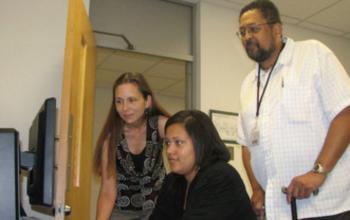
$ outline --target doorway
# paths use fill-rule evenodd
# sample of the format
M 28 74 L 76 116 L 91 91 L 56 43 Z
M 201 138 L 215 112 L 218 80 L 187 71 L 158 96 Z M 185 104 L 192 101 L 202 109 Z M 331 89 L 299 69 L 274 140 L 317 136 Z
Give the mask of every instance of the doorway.
M 138 72 L 143 74 L 154 92 L 158 102 L 171 114 L 183 109 L 193 108 L 194 96 L 191 90 L 194 90 L 192 73 L 193 51 L 193 17 L 192 6 L 161 0 L 149 0 L 145 1 L 131 0 L 108 0 L 104 1 L 92 0 L 90 6 L 90 15 L 94 29 L 97 43 L 96 99 L 95 112 L 94 135 L 94 144 L 106 118 L 112 98 L 112 84 L 121 73 L 128 72 Z M 91 209 L 91 216 L 95 216 L 96 205 L 99 188 L 99 182 L 97 178 L 92 187 Z
M 102 47 L 97 47 L 96 79 L 94 127 L 94 143 L 95 143 L 106 119 L 112 98 L 112 89 L 114 81 L 124 72 L 135 72 L 142 73 L 145 77 L 151 88 L 158 102 L 171 114 L 175 113 L 186 108 L 187 98 L 187 80 L 186 73 L 188 62 L 181 60 L 127 51 Z M 92 185 L 91 212 L 92 217 L 96 216 L 95 212 L 99 187 L 99 180 L 95 178 Z

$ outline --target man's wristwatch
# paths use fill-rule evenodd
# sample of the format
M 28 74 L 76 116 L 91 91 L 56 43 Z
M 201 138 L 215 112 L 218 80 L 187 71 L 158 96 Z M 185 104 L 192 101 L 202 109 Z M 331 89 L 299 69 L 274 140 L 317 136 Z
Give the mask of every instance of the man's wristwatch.
M 320 174 L 322 174 L 326 175 L 327 173 L 325 169 L 322 164 L 318 163 L 316 163 L 312 169 L 312 172 Z

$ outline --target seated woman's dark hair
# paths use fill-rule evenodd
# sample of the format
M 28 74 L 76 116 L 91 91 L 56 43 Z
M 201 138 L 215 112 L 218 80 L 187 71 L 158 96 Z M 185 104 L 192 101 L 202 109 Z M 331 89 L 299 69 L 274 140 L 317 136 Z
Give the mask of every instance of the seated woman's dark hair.
M 225 145 L 221 139 L 213 123 L 209 117 L 204 113 L 200 111 L 196 110 L 185 110 L 177 113 L 169 118 L 165 126 L 165 133 L 169 126 L 179 123 L 183 125 L 187 133 L 191 137 L 195 152 L 195 164 L 201 169 L 219 160 L 227 162 L 230 157 L 229 153 Z

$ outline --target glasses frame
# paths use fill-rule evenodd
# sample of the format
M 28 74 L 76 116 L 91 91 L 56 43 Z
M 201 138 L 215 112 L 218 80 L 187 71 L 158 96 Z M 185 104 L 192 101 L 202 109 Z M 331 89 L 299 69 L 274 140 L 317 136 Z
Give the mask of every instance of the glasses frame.
M 256 24 L 251 24 L 246 26 L 240 27 L 238 31 L 236 33 L 237 37 L 241 39 L 245 37 L 247 33 L 252 34 L 256 34 L 260 32 L 262 28 L 261 26 L 265 25 L 269 25 L 277 23 L 278 22 L 273 21 L 272 22 L 268 22 Z

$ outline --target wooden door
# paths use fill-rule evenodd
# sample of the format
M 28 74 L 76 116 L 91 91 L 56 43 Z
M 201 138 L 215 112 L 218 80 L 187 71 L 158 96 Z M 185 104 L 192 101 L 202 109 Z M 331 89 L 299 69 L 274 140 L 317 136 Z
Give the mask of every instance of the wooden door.
M 93 134 L 93 116 L 95 93 L 96 46 L 90 22 L 88 17 L 82 0 L 69 0 L 67 26 L 63 85 L 62 92 L 61 104 L 59 108 L 59 140 L 57 150 L 57 157 L 56 190 L 55 194 L 56 210 L 55 220 L 60 220 L 64 219 L 73 220 L 90 220 L 90 201 L 92 176 Z M 71 206 L 71 212 L 69 216 L 64 217 L 63 213 L 64 205 Z

